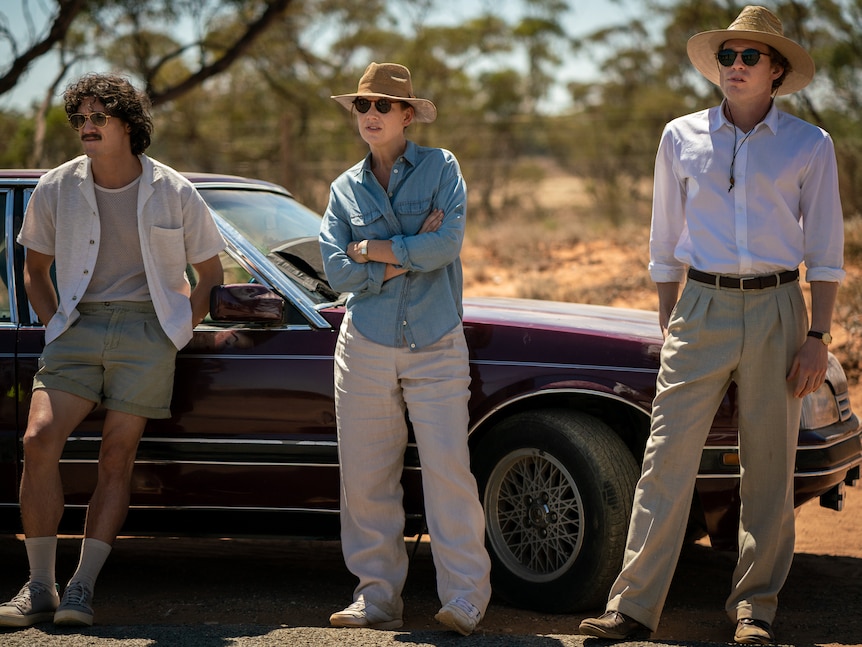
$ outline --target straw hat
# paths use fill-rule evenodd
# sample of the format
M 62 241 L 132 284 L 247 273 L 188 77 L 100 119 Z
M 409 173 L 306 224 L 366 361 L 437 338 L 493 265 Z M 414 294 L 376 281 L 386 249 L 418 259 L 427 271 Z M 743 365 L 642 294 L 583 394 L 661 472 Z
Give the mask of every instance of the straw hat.
M 437 113 L 436 107 L 430 100 L 419 98 L 414 95 L 410 71 L 402 65 L 391 63 L 384 63 L 380 64 L 372 62 L 366 69 L 361 78 L 356 93 L 330 96 L 349 111 L 353 109 L 353 101 L 356 97 L 377 98 L 385 98 L 395 101 L 404 101 L 408 103 L 414 108 L 416 122 L 431 123 L 436 119 Z
M 806 87 L 813 78 L 815 67 L 813 60 L 806 50 L 794 41 L 784 36 L 781 21 L 772 13 L 762 6 L 746 6 L 726 30 L 715 30 L 698 33 L 690 38 L 687 45 L 687 53 L 692 63 L 698 71 L 714 84 L 720 85 L 720 75 L 715 55 L 724 42 L 733 39 L 742 39 L 760 42 L 772 47 L 786 58 L 790 64 L 790 69 L 777 91 L 778 95 L 790 94 Z

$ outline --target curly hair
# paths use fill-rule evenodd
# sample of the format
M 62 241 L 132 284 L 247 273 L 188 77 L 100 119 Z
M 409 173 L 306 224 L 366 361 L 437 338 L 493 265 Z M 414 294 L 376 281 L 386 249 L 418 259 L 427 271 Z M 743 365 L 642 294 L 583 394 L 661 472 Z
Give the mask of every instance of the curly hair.
M 153 123 L 150 113 L 151 102 L 145 93 L 136 89 L 126 78 L 117 75 L 103 74 L 89 74 L 84 76 L 65 90 L 63 97 L 67 116 L 76 113 L 85 99 L 91 97 L 101 101 L 108 115 L 121 119 L 129 125 L 130 129 L 131 148 L 134 155 L 140 155 L 150 146 Z

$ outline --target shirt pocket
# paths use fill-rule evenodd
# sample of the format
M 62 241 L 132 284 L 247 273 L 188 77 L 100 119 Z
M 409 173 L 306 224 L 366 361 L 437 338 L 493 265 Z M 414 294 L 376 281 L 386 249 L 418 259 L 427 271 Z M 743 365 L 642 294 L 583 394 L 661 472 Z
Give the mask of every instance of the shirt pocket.
M 164 283 L 174 289 L 185 283 L 185 273 L 187 262 L 184 239 L 184 228 L 167 228 L 150 226 L 149 246 L 154 262 L 154 266 L 161 276 Z
M 430 197 L 428 198 L 397 202 L 394 206 L 394 209 L 401 225 L 403 234 L 408 235 L 413 235 L 417 234 L 423 223 L 431 211 L 432 201 Z
M 376 209 L 360 212 L 355 212 L 350 214 L 350 223 L 356 239 L 383 239 L 391 237 L 395 232 L 391 232 L 382 211 Z

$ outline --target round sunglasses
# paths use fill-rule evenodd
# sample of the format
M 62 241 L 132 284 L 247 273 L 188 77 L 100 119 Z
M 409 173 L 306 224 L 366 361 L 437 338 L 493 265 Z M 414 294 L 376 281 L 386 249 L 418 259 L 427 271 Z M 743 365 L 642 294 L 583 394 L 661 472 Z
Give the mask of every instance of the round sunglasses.
M 753 48 L 748 48 L 740 52 L 728 48 L 720 50 L 716 55 L 718 62 L 725 67 L 729 67 L 733 65 L 736 60 L 737 55 L 740 55 L 744 64 L 750 67 L 756 66 L 762 56 L 770 57 L 769 53 L 759 51 Z
M 95 126 L 99 128 L 104 128 L 112 116 L 102 112 L 93 112 L 88 114 L 76 113 L 69 115 L 68 120 L 72 128 L 76 130 L 82 129 L 88 119 Z
M 371 100 L 363 97 L 358 97 L 354 99 L 353 104 L 356 110 L 360 113 L 365 114 L 370 110 L 372 104 L 376 105 L 376 110 L 381 114 L 388 114 L 391 110 L 394 103 L 404 103 L 401 101 L 394 101 L 384 98 L 380 98 L 375 100 Z

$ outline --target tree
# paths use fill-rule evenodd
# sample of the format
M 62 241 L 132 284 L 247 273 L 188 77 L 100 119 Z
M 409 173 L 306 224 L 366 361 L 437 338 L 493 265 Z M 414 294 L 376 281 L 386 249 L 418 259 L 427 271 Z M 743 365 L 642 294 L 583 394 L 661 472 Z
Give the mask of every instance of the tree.
M 176 99 L 224 71 L 248 51 L 249 47 L 280 17 L 293 0 L 54 0 L 56 11 L 48 27 L 25 44 L 18 43 L 21 35 L 14 33 L 5 14 L 0 16 L 0 40 L 12 53 L 11 61 L 0 76 L 0 95 L 12 89 L 35 60 L 57 48 L 74 57 L 109 60 L 119 69 L 140 79 L 144 84 L 154 105 Z M 196 38 L 190 42 L 178 43 L 163 35 L 173 25 L 188 19 L 196 26 Z M 174 68 L 179 60 L 187 72 L 180 77 L 165 73 L 166 69 Z M 21 0 L 23 13 L 32 26 L 31 2 Z M 72 46 L 69 41 L 74 27 L 79 29 Z M 228 23 L 226 16 L 232 17 L 230 30 L 218 29 Z
M 16 85 L 28 68 L 36 59 L 50 51 L 53 47 L 64 39 L 73 21 L 83 10 L 86 4 L 86 0 L 56 0 L 58 10 L 46 33 L 27 45 L 22 52 L 19 48 L 18 40 L 5 15 L 0 14 L 0 41 L 8 45 L 12 54 L 12 59 L 6 70 L 0 77 L 0 95 L 10 90 Z M 22 0 L 22 10 L 26 17 L 30 18 L 29 4 L 26 0 Z

